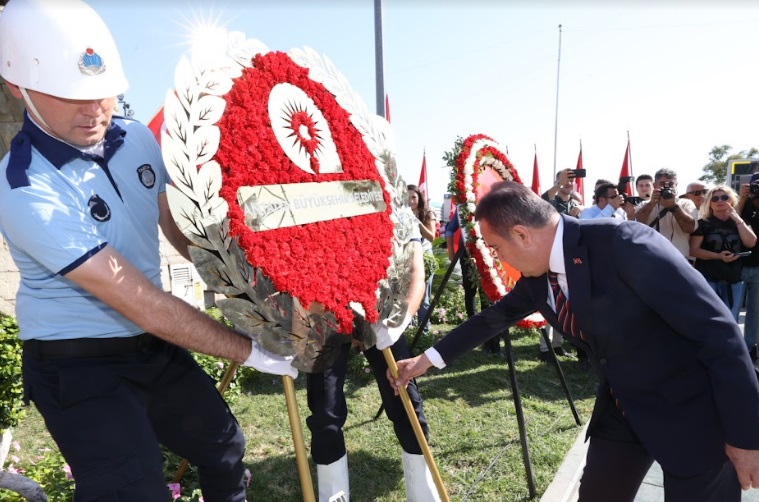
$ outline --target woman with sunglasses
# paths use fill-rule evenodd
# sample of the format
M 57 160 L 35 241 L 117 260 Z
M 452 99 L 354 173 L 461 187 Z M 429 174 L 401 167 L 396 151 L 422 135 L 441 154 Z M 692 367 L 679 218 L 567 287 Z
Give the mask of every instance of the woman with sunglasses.
M 737 322 L 742 303 L 743 285 L 741 278 L 741 265 L 739 253 L 745 248 L 751 248 L 756 244 L 757 236 L 736 211 L 738 201 L 737 194 L 728 186 L 716 186 L 708 191 L 706 198 L 699 211 L 700 217 L 697 228 L 690 237 L 690 254 L 696 258 L 695 268 L 700 271 L 712 288 L 728 306 Z

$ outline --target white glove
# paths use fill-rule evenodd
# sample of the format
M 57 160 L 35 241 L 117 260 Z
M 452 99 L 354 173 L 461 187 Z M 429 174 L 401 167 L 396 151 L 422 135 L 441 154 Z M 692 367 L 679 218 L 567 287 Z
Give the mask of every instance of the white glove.
M 294 356 L 286 357 L 274 354 L 264 349 L 259 345 L 255 341 L 251 340 L 252 346 L 252 350 L 246 361 L 242 364 L 247 367 L 251 367 L 261 372 L 283 376 L 287 375 L 295 379 L 298 375 L 298 370 L 291 365 Z
M 387 321 L 379 321 L 373 324 L 372 326 L 376 336 L 376 348 L 382 350 L 395 344 L 412 320 L 411 316 L 407 313 L 402 323 L 396 327 L 389 327 L 384 323 Z

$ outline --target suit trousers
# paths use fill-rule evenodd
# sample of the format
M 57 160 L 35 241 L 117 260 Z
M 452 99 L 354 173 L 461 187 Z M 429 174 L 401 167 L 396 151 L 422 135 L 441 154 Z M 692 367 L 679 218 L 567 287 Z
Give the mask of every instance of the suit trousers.
M 40 358 L 28 351 L 23 353 L 23 377 L 26 397 L 35 403 L 76 480 L 74 502 L 165 502 L 170 497 L 163 471 L 163 459 L 159 443 L 197 466 L 203 496 L 207 501 L 244 502 L 246 498 L 243 476 L 244 437 L 234 417 L 209 376 L 202 370 L 186 350 L 159 340 L 151 346 L 123 354 L 94 357 Z
M 610 398 L 600 403 L 604 408 L 598 415 L 592 426 L 585 467 L 580 484 L 578 502 L 633 502 L 641 484 L 654 460 L 639 440 L 620 411 Z M 665 502 L 741 502 L 741 490 L 734 467 L 729 460 L 721 464 L 717 464 L 711 469 L 694 476 L 685 478 L 672 475 L 663 467 Z
M 339 347 L 340 352 L 333 366 L 323 372 L 307 374 L 307 400 L 311 415 L 305 420 L 312 434 L 311 453 L 315 463 L 323 465 L 331 464 L 346 454 L 346 448 L 342 429 L 347 418 L 347 409 L 344 391 L 345 376 L 347 371 L 347 363 L 351 344 L 347 343 Z M 373 346 L 363 351 L 374 373 L 386 414 L 393 424 L 395 433 L 404 451 L 413 454 L 421 454 L 422 452 L 400 398 L 396 396 L 386 377 L 387 365 L 381 352 Z M 423 412 L 422 401 L 415 382 L 413 380 L 407 388 L 409 396 L 425 436 L 429 436 L 427 422 Z M 410 352 L 404 338 L 402 337 L 390 348 L 396 360 L 410 358 Z

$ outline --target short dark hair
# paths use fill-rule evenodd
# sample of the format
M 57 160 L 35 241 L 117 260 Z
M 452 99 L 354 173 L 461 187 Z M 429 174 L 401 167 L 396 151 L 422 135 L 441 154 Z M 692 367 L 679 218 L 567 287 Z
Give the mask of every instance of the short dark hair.
M 509 181 L 503 181 L 492 185 L 490 191 L 477 203 L 475 214 L 476 220 L 486 220 L 491 228 L 500 235 L 506 237 L 515 225 L 522 225 L 532 228 L 541 228 L 548 224 L 557 212 L 553 206 L 520 183 Z
M 651 181 L 653 184 L 653 178 L 652 176 L 647 174 L 645 174 L 638 176 L 638 178 L 636 180 L 636 185 L 637 187 L 637 183 L 647 180 Z
M 675 171 L 671 169 L 667 168 L 662 168 L 655 172 L 654 178 L 656 182 L 657 181 L 662 178 L 673 179 L 678 179 Z
M 609 180 L 603 179 L 599 179 L 595 182 L 594 186 L 599 186 L 602 184 L 609 184 L 613 183 Z
M 599 198 L 602 197 L 606 198 L 609 189 L 618 189 L 615 185 L 611 183 L 604 183 L 599 185 L 597 189 L 595 190 L 594 195 L 595 201 L 598 202 Z

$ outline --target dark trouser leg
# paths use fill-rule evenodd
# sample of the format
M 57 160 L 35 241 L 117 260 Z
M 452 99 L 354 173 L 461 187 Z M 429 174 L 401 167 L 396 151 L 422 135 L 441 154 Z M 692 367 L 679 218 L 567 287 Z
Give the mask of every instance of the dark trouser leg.
M 325 465 L 331 464 L 345 455 L 346 451 L 342 429 L 347 417 L 347 409 L 344 392 L 344 385 L 348 356 L 352 344 L 344 344 L 337 348 L 340 352 L 332 367 L 320 373 L 306 374 L 307 396 L 308 405 L 311 415 L 305 420 L 312 434 L 311 453 L 315 463 Z
M 404 451 L 413 454 L 421 454 L 422 451 L 416 438 L 400 397 L 395 395 L 386 377 L 387 365 L 382 352 L 373 347 L 363 351 L 373 370 L 384 406 L 388 417 L 393 423 L 395 433 Z M 419 394 L 416 383 L 412 380 L 407 388 L 410 400 L 414 408 L 425 436 L 429 438 L 428 426 L 423 410 L 422 400 Z M 404 338 L 402 337 L 390 348 L 396 360 L 411 358 L 410 352 Z
M 476 313 L 477 285 L 472 283 L 470 279 L 471 271 L 470 263 L 468 257 L 463 257 L 461 261 L 462 283 L 464 291 L 465 310 L 466 310 L 467 317 L 473 317 Z
M 684 478 L 678 478 L 664 471 L 665 502 L 690 502 L 694 501 L 705 502 L 741 502 L 741 490 L 734 467 L 730 461 L 726 461 L 723 465 L 694 477 Z
M 579 490 L 579 502 L 629 502 L 633 501 L 641 483 L 653 462 L 653 460 L 640 443 L 632 443 L 609 440 L 591 437 L 584 470 Z
M 611 396 L 608 386 L 602 383 L 595 405 L 590 427 L 591 437 L 586 459 L 586 464 L 581 481 L 579 492 L 579 502 L 629 502 L 633 501 L 641 483 L 653 462 L 652 457 L 643 447 L 627 421 Z
M 162 458 L 156 434 L 147 412 L 149 396 L 152 385 L 166 366 L 167 358 L 164 352 L 147 350 L 119 356 L 44 360 L 24 354 L 23 361 L 23 373 L 26 396 L 33 401 L 45 420 L 47 428 L 71 468 L 76 480 L 75 502 L 125 501 L 165 502 L 169 497 L 162 469 Z
M 214 381 L 197 365 L 192 357 L 186 350 L 169 345 L 170 363 L 150 388 L 149 416 L 161 444 L 184 458 L 197 467 L 201 489 L 205 500 L 211 502 L 244 502 L 246 498 L 243 480 L 244 470 L 242 459 L 244 454 L 245 440 L 237 422 L 224 400 L 217 390 Z

